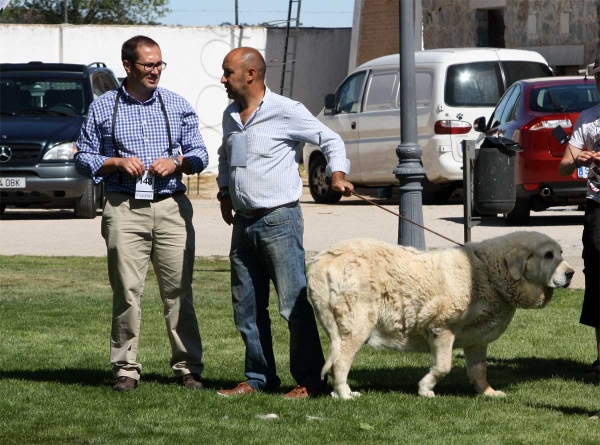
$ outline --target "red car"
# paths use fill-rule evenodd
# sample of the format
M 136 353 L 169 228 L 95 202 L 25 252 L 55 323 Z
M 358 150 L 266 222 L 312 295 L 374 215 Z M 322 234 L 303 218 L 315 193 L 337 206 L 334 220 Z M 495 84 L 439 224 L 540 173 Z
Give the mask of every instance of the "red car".
M 593 77 L 579 77 L 551 77 L 516 81 L 501 98 L 487 123 L 483 117 L 475 121 L 475 129 L 483 133 L 477 141 L 483 140 L 484 136 L 502 136 L 520 144 L 524 150 L 516 155 L 516 200 L 514 209 L 509 213 L 504 215 L 505 222 L 510 225 L 528 225 L 531 211 L 543 211 L 550 207 L 585 203 L 586 190 L 586 174 L 580 169 L 570 177 L 560 176 L 558 166 L 567 144 L 561 145 L 558 139 L 551 133 L 559 124 L 570 136 L 581 111 L 596 105 L 600 100 Z

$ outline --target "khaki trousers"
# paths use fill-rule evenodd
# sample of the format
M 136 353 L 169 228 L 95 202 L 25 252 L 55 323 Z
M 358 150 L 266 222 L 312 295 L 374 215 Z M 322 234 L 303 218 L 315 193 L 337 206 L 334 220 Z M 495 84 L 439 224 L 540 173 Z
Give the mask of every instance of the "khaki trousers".
M 127 194 L 109 193 L 106 199 L 102 221 L 102 235 L 106 241 L 109 279 L 113 292 L 113 306 L 110 353 L 110 359 L 115 377 L 127 376 L 139 380 L 142 367 L 137 358 L 141 316 L 141 300 L 149 261 L 153 263 L 164 307 L 164 316 L 172 351 L 171 366 L 177 376 L 193 373 L 201 374 L 203 369 L 201 340 L 195 311 L 193 306 L 192 281 L 195 246 L 195 234 L 192 224 L 193 208 L 188 198 L 183 194 L 157 202 L 137 200 Z

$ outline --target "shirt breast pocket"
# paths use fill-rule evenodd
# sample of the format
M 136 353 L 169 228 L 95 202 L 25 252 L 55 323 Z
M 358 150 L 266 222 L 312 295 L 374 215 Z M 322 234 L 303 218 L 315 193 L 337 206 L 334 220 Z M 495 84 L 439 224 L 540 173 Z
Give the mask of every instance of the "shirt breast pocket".
M 247 134 L 244 132 L 233 132 L 227 135 L 226 145 L 227 157 L 229 161 L 229 165 L 232 167 L 247 167 L 248 149 L 248 145 Z

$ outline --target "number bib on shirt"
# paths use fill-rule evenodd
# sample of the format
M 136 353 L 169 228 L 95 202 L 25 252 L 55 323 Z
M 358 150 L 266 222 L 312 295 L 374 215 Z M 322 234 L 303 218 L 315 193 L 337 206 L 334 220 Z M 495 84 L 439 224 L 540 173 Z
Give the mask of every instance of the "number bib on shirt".
M 139 178 L 136 183 L 135 199 L 148 200 L 152 200 L 154 197 L 154 175 L 148 174 L 148 171 L 145 171 L 142 177 Z

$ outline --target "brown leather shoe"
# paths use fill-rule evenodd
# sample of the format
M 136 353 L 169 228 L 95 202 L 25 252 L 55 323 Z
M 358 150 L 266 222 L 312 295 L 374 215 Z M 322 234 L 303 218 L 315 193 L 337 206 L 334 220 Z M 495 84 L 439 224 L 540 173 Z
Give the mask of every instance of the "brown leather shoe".
M 217 391 L 217 394 L 224 397 L 231 397 L 250 394 L 254 393 L 255 391 L 247 382 L 243 382 L 239 384 L 233 389 L 227 390 L 221 390 Z
M 113 387 L 112 388 L 114 391 L 121 392 L 131 391 L 137 388 L 138 381 L 132 378 L 124 376 L 121 376 L 116 379 Z
M 201 380 L 199 375 L 195 373 L 189 373 L 178 378 L 178 383 L 182 386 L 186 388 L 200 390 L 204 389 L 204 386 Z
M 312 388 L 299 385 L 286 394 L 284 396 L 285 399 L 300 399 L 316 397 L 323 396 L 324 392 L 319 388 Z

